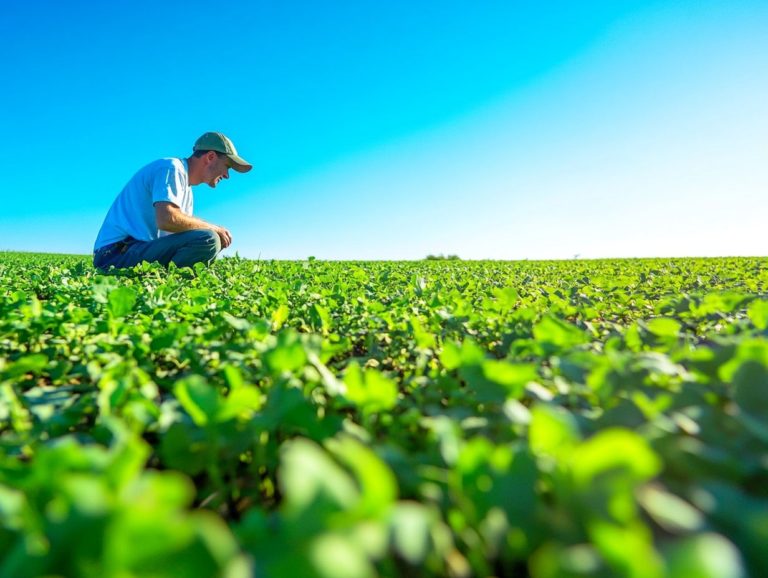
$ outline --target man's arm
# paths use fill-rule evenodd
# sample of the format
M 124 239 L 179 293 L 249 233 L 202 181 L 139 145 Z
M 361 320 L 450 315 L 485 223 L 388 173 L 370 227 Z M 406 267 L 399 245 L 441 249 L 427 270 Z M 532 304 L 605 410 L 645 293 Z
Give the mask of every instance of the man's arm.
M 219 235 L 222 248 L 228 247 L 232 241 L 231 234 L 226 228 L 215 225 L 198 218 L 184 214 L 178 207 L 168 202 L 158 202 L 154 204 L 157 226 L 160 230 L 175 233 L 199 229 L 205 229 L 214 231 Z

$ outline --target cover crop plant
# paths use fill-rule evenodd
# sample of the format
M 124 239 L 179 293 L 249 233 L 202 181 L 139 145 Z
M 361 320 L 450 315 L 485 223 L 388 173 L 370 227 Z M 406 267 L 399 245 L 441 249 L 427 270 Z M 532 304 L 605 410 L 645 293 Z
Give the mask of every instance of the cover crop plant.
M 128 272 L 99 274 L 85 257 L 0 253 L 0 577 L 315 577 L 484 576 L 676 578 L 762 576 L 768 570 L 768 265 L 758 258 L 510 262 L 425 261 L 421 262 L 257 262 L 232 257 L 192 271 L 142 265 Z

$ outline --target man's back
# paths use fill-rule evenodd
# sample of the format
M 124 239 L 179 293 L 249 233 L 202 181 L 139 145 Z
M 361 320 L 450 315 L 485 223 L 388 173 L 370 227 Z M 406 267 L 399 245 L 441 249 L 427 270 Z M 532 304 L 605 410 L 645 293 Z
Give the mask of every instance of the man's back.
M 114 201 L 105 218 L 94 245 L 94 250 L 130 237 L 142 241 L 149 241 L 157 239 L 165 233 L 157 229 L 154 204 L 158 202 L 170 202 L 177 206 L 184 214 L 193 215 L 193 196 L 189 182 L 187 161 L 179 158 L 166 158 L 154 161 L 140 169 L 129 181 Z

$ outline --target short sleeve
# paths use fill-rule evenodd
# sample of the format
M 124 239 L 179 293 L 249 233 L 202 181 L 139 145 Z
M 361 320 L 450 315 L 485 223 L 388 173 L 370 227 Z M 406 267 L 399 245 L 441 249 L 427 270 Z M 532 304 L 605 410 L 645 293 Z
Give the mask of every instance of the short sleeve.
M 152 190 L 152 201 L 153 205 L 158 202 L 169 202 L 180 208 L 184 208 L 184 199 L 186 192 L 186 176 L 174 163 L 170 163 L 159 168 L 153 178 L 151 186 Z

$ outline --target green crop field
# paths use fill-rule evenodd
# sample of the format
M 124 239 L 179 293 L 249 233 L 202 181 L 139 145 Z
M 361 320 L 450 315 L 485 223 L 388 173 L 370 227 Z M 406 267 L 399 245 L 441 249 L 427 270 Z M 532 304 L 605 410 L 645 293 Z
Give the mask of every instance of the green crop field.
M 527 576 L 536 577 L 730 578 L 768 575 L 768 260 L 755 258 L 510 262 L 425 261 L 421 262 L 259 262 L 230 257 L 194 271 L 144 265 L 127 272 L 99 275 L 85 257 L 4 253 L 0 255 L 0 577 L 156 578 L 304 578 Z

